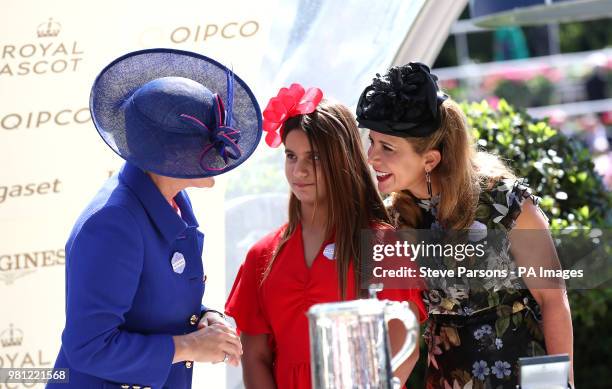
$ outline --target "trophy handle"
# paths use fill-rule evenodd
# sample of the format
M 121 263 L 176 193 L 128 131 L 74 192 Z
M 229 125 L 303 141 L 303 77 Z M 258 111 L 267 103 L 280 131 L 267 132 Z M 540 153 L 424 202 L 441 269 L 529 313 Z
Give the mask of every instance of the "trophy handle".
M 385 320 L 387 324 L 387 330 L 389 321 L 395 319 L 401 320 L 407 331 L 406 337 L 404 343 L 401 348 L 391 360 L 390 362 L 392 371 L 395 371 L 410 355 L 417 344 L 418 327 L 417 320 L 413 312 L 411 311 L 407 302 L 388 302 L 384 310 Z

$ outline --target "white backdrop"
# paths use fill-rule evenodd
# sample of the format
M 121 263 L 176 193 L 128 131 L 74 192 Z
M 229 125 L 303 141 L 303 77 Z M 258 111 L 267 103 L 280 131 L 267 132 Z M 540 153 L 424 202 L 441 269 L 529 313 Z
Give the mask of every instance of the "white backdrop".
M 151 47 L 170 47 L 198 51 L 232 65 L 236 73 L 248 82 L 254 79 L 262 61 L 261 48 L 267 41 L 270 25 L 264 11 L 247 1 L 226 1 L 207 4 L 201 1 L 180 1 L 181 5 L 167 9 L 169 1 L 132 2 L 112 0 L 97 3 L 82 1 L 41 1 L 3 0 L 0 13 L 1 44 L 0 49 L 0 293 L 0 367 L 51 367 L 60 345 L 60 335 L 64 322 L 64 244 L 74 220 L 103 182 L 122 162 L 101 140 L 92 125 L 87 107 L 90 87 L 98 71 L 116 57 L 128 51 Z M 206 267 L 209 281 L 206 295 L 207 305 L 222 307 L 225 292 L 223 230 L 223 180 L 215 190 L 193 193 L 194 206 L 200 215 L 202 229 L 206 234 Z M 200 365 L 196 368 L 196 382 L 203 376 L 214 377 L 215 387 L 223 387 L 225 376 L 222 365 Z
M 199 52 L 232 67 L 253 89 L 263 109 L 268 98 L 282 86 L 294 81 L 321 87 L 327 95 L 352 105 L 375 71 L 383 71 L 390 63 L 424 0 L 390 0 L 378 3 L 364 0 L 338 1 L 328 0 L 206 1 L 200 0 L 150 1 L 2 0 L 0 7 L 0 367 L 51 367 L 60 345 L 60 336 L 64 323 L 64 243 L 75 219 L 104 181 L 122 162 L 100 139 L 91 122 L 88 109 L 90 87 L 97 73 L 113 59 L 129 51 L 153 47 L 171 47 Z M 215 189 L 190 193 L 205 237 L 206 270 L 208 278 L 205 301 L 211 307 L 222 308 L 233 272 L 250 243 L 243 240 L 226 268 L 224 189 L 228 180 L 241 180 L 258 169 L 258 162 L 269 157 L 271 151 L 261 146 L 249 162 L 217 181 Z M 238 387 L 240 372 L 232 370 L 226 376 L 224 365 L 196 364 L 194 387 Z M 262 221 L 261 232 L 241 231 L 241 212 L 227 221 L 235 234 L 255 240 L 270 227 Z M 43 387 L 39 385 L 23 386 L 0 383 L 0 388 Z M 274 214 L 268 220 L 276 225 L 284 216 Z M 262 201 L 269 201 L 270 196 L 261 195 Z M 244 203 L 234 198 L 233 204 Z

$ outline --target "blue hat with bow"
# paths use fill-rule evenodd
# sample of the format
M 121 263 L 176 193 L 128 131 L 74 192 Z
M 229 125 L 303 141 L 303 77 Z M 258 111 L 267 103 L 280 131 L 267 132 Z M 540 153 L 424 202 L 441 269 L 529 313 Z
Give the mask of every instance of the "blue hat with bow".
M 247 84 L 226 67 L 214 60 L 193 52 L 162 48 L 131 52 L 115 60 L 103 69 L 94 82 L 90 97 L 90 109 L 93 121 L 98 132 L 107 144 L 120 156 L 143 170 L 166 176 L 180 178 L 199 178 L 218 175 L 233 169 L 242 163 L 253 153 L 259 142 L 262 132 L 261 112 L 255 97 Z

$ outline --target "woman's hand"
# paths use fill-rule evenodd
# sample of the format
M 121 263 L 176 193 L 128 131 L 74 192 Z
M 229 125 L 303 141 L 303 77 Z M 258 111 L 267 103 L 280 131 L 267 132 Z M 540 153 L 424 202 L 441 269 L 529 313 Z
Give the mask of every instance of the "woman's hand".
M 226 354 L 228 358 L 227 362 L 234 366 L 238 365 L 242 352 L 242 346 L 240 340 L 233 328 L 220 324 L 215 323 L 200 328 L 196 331 L 186 335 L 176 336 L 173 337 L 175 345 L 175 355 L 173 363 L 189 360 L 192 361 L 217 363 L 225 361 Z
M 226 327 L 233 331 L 234 334 L 238 337 L 236 333 L 235 328 L 226 320 L 224 316 L 215 311 L 207 311 L 200 320 L 198 324 L 198 329 L 200 329 L 212 325 L 221 325 Z M 233 356 L 228 354 L 228 363 L 234 366 L 237 366 L 240 360 L 240 357 L 236 358 Z
M 224 317 L 217 312 L 213 311 L 207 311 L 200 320 L 198 324 L 198 328 L 202 328 L 214 324 L 218 324 L 223 325 L 227 327 L 232 328 L 232 326 L 226 321 Z

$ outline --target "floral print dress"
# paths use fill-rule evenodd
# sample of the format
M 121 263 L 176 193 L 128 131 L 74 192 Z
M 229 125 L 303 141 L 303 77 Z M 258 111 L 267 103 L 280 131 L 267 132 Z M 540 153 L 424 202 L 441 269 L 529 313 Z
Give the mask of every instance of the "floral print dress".
M 469 286 L 451 283 L 440 288 L 439 281 L 434 288 L 423 291 L 423 299 L 428 310 L 429 316 L 424 336 L 428 348 L 427 361 L 426 387 L 447 389 L 470 388 L 514 389 L 519 382 L 518 358 L 546 354 L 539 307 L 532 295 L 519 277 L 509 276 L 505 279 L 483 279 L 469 282 Z M 529 188 L 519 180 L 500 180 L 490 190 L 483 190 L 480 196 L 475 220 L 470 229 L 470 234 L 476 233 L 475 240 L 483 239 L 489 231 L 505 237 L 490 249 L 496 253 L 478 261 L 463 261 L 462 266 L 490 269 L 494 268 L 511 270 L 515 267 L 506 233 L 514 226 L 524 201 L 529 200 L 537 206 L 539 198 L 531 194 Z M 424 222 L 421 228 L 442 229 L 436 219 L 436 208 L 439 198 L 434 198 L 430 201 L 414 199 L 422 209 Z M 445 259 L 445 267 L 452 267 L 457 261 Z M 391 210 L 391 214 L 399 220 L 398 215 Z

